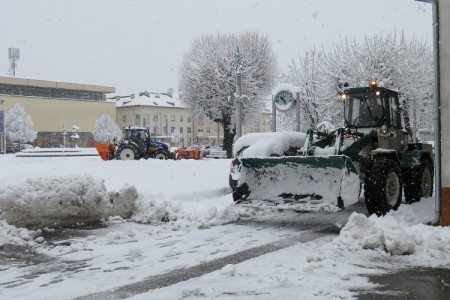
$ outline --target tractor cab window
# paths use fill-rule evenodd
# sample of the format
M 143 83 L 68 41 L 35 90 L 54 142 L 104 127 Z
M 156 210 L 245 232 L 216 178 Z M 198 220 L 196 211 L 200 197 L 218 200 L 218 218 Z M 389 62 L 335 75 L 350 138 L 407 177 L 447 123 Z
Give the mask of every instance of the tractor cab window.
M 147 139 L 145 131 L 137 131 L 135 132 L 136 134 L 136 138 L 140 141 L 145 142 Z
M 148 138 L 147 139 L 147 135 L 145 131 L 130 130 L 126 130 L 125 133 L 125 139 L 130 140 L 132 140 L 138 142 L 146 142 Z
M 131 140 L 132 138 L 132 131 L 130 130 L 125 130 L 125 139 L 127 140 Z
M 372 127 L 377 125 L 384 115 L 384 111 L 381 97 L 376 95 L 373 91 L 369 93 L 350 94 L 348 99 L 346 99 L 345 104 L 345 119 L 347 124 L 359 127 Z
M 398 105 L 398 101 L 396 97 L 392 95 L 390 97 L 389 95 L 390 111 L 390 121 L 391 125 L 395 128 L 397 128 L 402 125 L 401 124 L 399 125 L 398 109 L 399 109 Z

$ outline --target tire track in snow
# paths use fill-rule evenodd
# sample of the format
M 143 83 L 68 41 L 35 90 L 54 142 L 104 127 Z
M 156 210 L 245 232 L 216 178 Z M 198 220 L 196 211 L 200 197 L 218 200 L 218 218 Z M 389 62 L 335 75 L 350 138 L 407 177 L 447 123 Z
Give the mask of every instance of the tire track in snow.
M 242 251 L 210 261 L 206 262 L 190 267 L 177 269 L 163 274 L 152 276 L 140 281 L 115 288 L 75 298 L 76 300 L 95 299 L 123 299 L 131 297 L 135 295 L 145 293 L 151 290 L 162 288 L 195 278 L 221 269 L 228 264 L 236 264 L 273 252 L 292 246 L 298 243 L 305 243 L 328 236 L 335 233 L 335 226 L 321 227 L 316 230 L 304 231 L 301 235 L 289 238 Z

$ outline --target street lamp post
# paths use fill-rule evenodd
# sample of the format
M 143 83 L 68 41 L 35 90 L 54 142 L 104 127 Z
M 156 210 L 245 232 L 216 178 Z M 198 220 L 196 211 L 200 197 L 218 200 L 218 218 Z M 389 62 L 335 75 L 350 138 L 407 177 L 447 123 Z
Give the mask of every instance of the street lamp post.
M 3 108 L 1 111 L 0 109 L 0 151 L 4 153 L 2 154 L 6 154 L 6 134 L 4 121 L 5 115 Z M 3 107 L 4 100 L 2 99 L 0 99 L 0 103 Z
M 242 103 L 245 97 L 248 101 L 248 98 L 242 95 L 242 71 L 244 71 L 247 63 L 243 59 L 241 55 L 238 46 L 234 55 L 234 59 L 231 64 L 232 70 L 236 72 L 237 95 L 235 95 L 238 104 L 236 114 L 236 133 L 235 140 L 242 136 Z
M 65 125 L 63 125 L 63 135 L 62 133 L 63 137 L 63 147 L 66 148 L 66 137 L 67 133 L 65 127 Z

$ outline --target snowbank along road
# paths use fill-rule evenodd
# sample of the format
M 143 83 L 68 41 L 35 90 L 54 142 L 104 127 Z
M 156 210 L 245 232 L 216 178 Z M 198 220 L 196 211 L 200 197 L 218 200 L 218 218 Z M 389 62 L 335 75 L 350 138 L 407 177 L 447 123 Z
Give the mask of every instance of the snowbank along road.
M 429 198 L 410 206 L 402 205 L 399 210 L 381 218 L 365 216 L 364 205 L 360 202 L 344 211 L 333 213 L 302 213 L 234 206 L 228 186 L 229 160 L 175 161 L 144 160 L 138 161 L 102 161 L 96 157 L 50 158 L 19 158 L 9 155 L 0 156 L 0 164 L 9 172 L 0 174 L 0 190 L 9 192 L 7 200 L 0 198 L 0 205 L 16 206 L 24 214 L 16 218 L 34 219 L 32 223 L 46 226 L 28 229 L 0 221 L 0 297 L 7 299 L 103 299 L 125 298 L 140 299 L 227 298 L 250 299 L 257 296 L 266 299 L 294 298 L 351 299 L 375 287 L 367 277 L 410 267 L 435 267 L 450 268 L 449 229 L 424 226 L 433 216 L 433 199 Z M 70 203 L 69 191 L 78 191 L 75 181 L 86 186 L 85 177 L 92 183 L 89 188 L 98 187 L 89 194 L 116 195 L 124 190 L 137 192 L 122 193 L 121 207 L 132 207 L 132 216 L 99 215 L 100 223 L 55 229 L 43 218 L 42 210 L 53 209 L 53 220 L 66 217 L 67 211 L 49 207 L 45 203 L 59 203 L 51 197 L 59 197 L 57 193 L 48 193 L 48 198 L 41 198 L 39 190 L 49 178 L 62 180 L 66 196 L 59 200 L 62 206 L 69 208 L 83 206 L 80 202 Z M 38 198 L 41 204 L 24 211 L 23 204 Z M 98 206 L 90 206 L 93 214 L 97 208 L 104 211 L 102 201 L 97 200 Z M 73 178 L 74 186 L 68 185 L 66 178 Z M 444 280 L 443 288 L 450 284 Z M 72 215 L 77 216 L 78 209 Z

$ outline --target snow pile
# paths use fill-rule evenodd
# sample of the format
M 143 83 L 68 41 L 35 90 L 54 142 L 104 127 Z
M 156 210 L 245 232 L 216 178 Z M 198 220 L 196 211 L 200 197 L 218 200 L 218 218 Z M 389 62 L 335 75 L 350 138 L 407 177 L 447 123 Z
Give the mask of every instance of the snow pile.
M 364 249 L 382 249 L 393 255 L 401 255 L 414 253 L 416 244 L 413 238 L 408 233 L 399 221 L 390 216 L 379 218 L 375 216 L 367 217 L 363 214 L 353 213 L 348 222 L 341 231 L 340 238 L 342 243 L 352 246 L 357 245 Z M 355 245 L 354 241 L 358 242 Z
M 125 218 L 131 217 L 134 207 L 134 203 L 137 198 L 137 192 L 135 186 L 125 186 L 118 192 L 112 192 L 108 193 L 103 180 L 98 180 L 88 175 L 73 175 L 66 176 L 43 178 L 28 178 L 23 184 L 0 187 L 0 218 L 10 224 L 22 227 L 35 228 L 65 226 L 83 223 L 97 222 L 112 215 L 118 215 Z
M 44 238 L 40 236 L 42 232 L 40 230 L 32 231 L 34 230 L 29 230 L 25 228 L 17 228 L 16 226 L 8 224 L 5 220 L 0 220 L 0 249 L 6 244 L 10 244 L 20 246 L 33 246 L 37 243 L 44 243 Z
M 249 147 L 243 151 L 243 158 L 255 157 L 268 157 L 274 154 L 279 155 L 283 155 L 290 147 L 294 147 L 298 148 L 302 147 L 305 141 L 306 135 L 305 133 L 297 132 L 267 132 L 265 133 L 250 133 L 243 136 L 237 140 L 233 148 L 233 152 L 235 156 L 244 148 Z
M 390 213 L 382 217 L 378 217 L 374 215 L 368 217 L 362 214 L 354 213 L 350 216 L 348 222 L 342 229 L 339 237 L 334 240 L 334 244 L 347 248 L 352 251 L 363 249 L 379 250 L 384 251 L 392 255 L 415 255 L 419 257 L 417 263 L 425 263 L 422 258 L 425 257 L 431 261 L 439 260 L 441 264 L 443 259 L 447 265 L 450 263 L 450 245 L 447 240 L 450 233 L 450 227 L 434 227 L 422 224 L 417 224 L 417 220 L 420 219 L 418 211 L 423 204 L 419 204 L 414 207 L 407 205 L 401 206 L 398 211 Z M 422 221 L 426 222 L 430 221 L 422 217 Z
M 319 132 L 328 134 L 329 133 L 335 130 L 335 126 L 330 122 L 325 120 L 325 121 L 320 122 L 316 127 Z
M 158 225 L 164 223 L 172 230 L 176 231 L 184 228 L 186 229 L 196 227 L 199 229 L 208 229 L 212 227 L 232 222 L 243 219 L 248 219 L 264 212 L 256 211 L 250 207 L 229 206 L 219 207 L 215 206 L 196 209 L 188 209 L 179 204 L 169 201 L 158 202 L 156 201 L 137 201 L 135 208 L 135 212 L 131 218 L 134 222 L 148 224 Z

